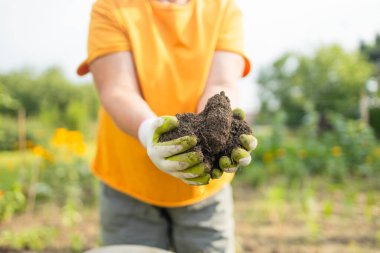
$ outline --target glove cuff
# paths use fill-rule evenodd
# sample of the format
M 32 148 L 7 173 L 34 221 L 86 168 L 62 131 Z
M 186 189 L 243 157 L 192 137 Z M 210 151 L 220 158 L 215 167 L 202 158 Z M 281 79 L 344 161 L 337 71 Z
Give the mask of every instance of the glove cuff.
M 143 121 L 140 125 L 138 131 L 138 139 L 141 144 L 146 148 L 147 147 L 149 142 L 149 138 L 152 138 L 153 127 L 153 123 L 157 118 L 158 117 L 154 117 L 152 118 L 148 118 Z

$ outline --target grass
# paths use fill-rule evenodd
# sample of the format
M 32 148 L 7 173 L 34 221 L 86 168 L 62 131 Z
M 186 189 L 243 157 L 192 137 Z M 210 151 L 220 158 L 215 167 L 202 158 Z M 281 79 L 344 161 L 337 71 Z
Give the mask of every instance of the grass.
M 32 153 L 28 151 L 24 153 L 24 157 L 18 152 L 12 152 L 9 151 L 5 152 L 0 152 L 0 189 L 5 190 L 10 189 L 14 182 L 18 181 L 19 177 L 19 170 L 27 167 L 33 162 L 35 158 Z
M 0 152 L 0 168 L 1 170 L 6 169 L 11 170 L 21 166 L 23 161 L 21 153 L 12 151 L 2 151 L 4 152 Z M 33 155 L 30 151 L 26 151 L 25 154 L 25 161 L 29 161 L 33 159 Z
M 288 185 L 286 180 L 277 178 L 254 190 L 250 187 L 240 185 L 235 182 L 235 217 L 237 225 L 236 229 L 239 252 L 346 252 L 366 252 L 371 253 L 380 252 L 380 244 L 377 236 L 380 230 L 380 192 L 368 189 L 364 180 L 353 179 L 342 185 L 333 185 L 328 183 L 322 178 L 311 178 L 305 181 L 303 185 L 298 184 Z
M 302 182 L 297 180 L 289 181 L 286 177 L 264 178 L 255 189 L 244 174 L 235 178 L 234 182 L 236 234 L 236 244 L 237 252 L 288 253 L 298 252 L 302 253 L 325 252 L 380 253 L 380 188 L 371 186 L 366 180 L 358 178 L 349 178 L 342 183 L 335 184 L 323 177 L 303 178 Z M 96 207 L 86 207 L 79 210 L 72 210 L 77 215 L 75 225 L 66 222 L 71 213 L 56 204 L 48 202 L 37 206 L 36 211 L 22 213 L 0 224 L 0 252 L 27 253 L 41 252 L 58 253 L 74 253 L 99 246 L 99 223 Z M 18 152 L 1 152 L 0 157 L 0 188 L 6 189 L 18 180 L 18 169 L 23 163 Z M 89 162 L 94 152 L 95 145 L 90 142 L 87 146 L 86 158 Z M 25 168 L 33 162 L 34 156 L 29 152 L 25 152 Z
M 35 161 L 37 157 L 30 151 L 32 150 L 28 150 L 23 153 L 15 151 L 4 151 L 0 152 L 0 189 L 5 190 L 9 190 L 12 184 L 18 180 L 20 170 L 30 168 Z M 96 147 L 94 142 L 86 142 L 86 149 L 85 158 L 89 163 L 94 155 Z
M 234 181 L 236 236 L 236 242 L 237 252 L 288 253 L 298 252 L 303 253 L 325 252 L 380 253 L 380 191 L 368 189 L 364 180 L 352 179 L 345 184 L 337 185 L 329 184 L 322 178 L 308 178 L 303 185 L 297 184 L 288 185 L 286 180 L 279 178 L 275 178 L 255 189 L 237 180 Z M 64 223 L 66 213 L 60 208 L 51 204 L 40 205 L 34 213 L 25 213 L 15 217 L 10 221 L 0 225 L 0 250 L 13 248 L 15 253 L 21 252 L 25 253 L 44 252 L 56 253 L 60 252 L 73 253 L 99 246 L 98 212 L 96 208 L 87 208 L 80 210 L 80 218 L 75 225 L 68 225 Z M 51 231 L 54 236 L 47 236 L 45 231 Z M 30 250 L 34 246 L 37 250 Z

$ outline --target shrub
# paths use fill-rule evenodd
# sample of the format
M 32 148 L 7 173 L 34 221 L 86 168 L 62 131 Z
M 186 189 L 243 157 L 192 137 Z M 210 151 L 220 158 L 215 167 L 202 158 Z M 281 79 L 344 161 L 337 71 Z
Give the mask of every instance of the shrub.
M 4 116 L 5 115 L 0 115 L 0 150 L 14 150 L 18 149 L 19 143 L 19 128 L 17 120 L 17 118 L 13 118 Z M 28 148 L 32 147 L 35 142 L 37 141 L 37 137 L 34 132 L 31 129 L 26 132 L 26 142 Z
M 372 107 L 369 112 L 369 123 L 372 128 L 374 131 L 377 137 L 380 138 L 380 106 L 376 107 Z
M 346 119 L 342 116 L 333 114 L 329 115 L 329 121 L 332 122 L 332 130 L 320 133 L 318 129 L 319 115 L 311 110 L 303 120 L 303 124 L 297 131 L 286 129 L 284 123 L 286 120 L 282 112 L 278 113 L 273 122 L 273 127 L 269 127 L 270 131 L 266 134 L 259 134 L 262 127 L 256 128 L 255 132 L 258 136 L 259 144 L 257 149 L 252 153 L 253 161 L 247 168 L 239 171 L 238 177 L 250 182 L 254 185 L 260 184 L 268 178 L 280 175 L 286 177 L 289 182 L 297 181 L 301 182 L 310 175 L 324 175 L 334 182 L 342 182 L 348 177 L 358 176 L 365 177 L 372 181 L 380 177 L 380 147 L 370 127 L 359 120 Z

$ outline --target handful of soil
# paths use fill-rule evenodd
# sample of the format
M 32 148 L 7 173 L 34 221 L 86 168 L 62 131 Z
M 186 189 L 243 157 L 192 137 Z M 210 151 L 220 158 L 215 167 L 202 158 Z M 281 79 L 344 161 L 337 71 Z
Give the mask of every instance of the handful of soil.
M 230 101 L 223 91 L 219 94 L 216 94 L 208 100 L 205 108 L 201 113 L 197 114 L 192 113 L 178 114 L 176 116 L 179 121 L 179 126 L 175 129 L 161 135 L 159 141 L 167 141 L 188 135 L 194 135 L 198 138 L 197 146 L 190 150 L 202 152 L 204 157 L 204 162 L 208 164 L 210 169 L 206 172 L 210 173 L 212 178 L 217 178 L 218 173 L 215 168 L 219 168 L 218 162 L 220 157 L 225 155 L 229 156 L 234 148 L 238 147 L 242 147 L 239 140 L 239 136 L 242 134 L 252 134 L 251 128 L 249 126 L 245 121 L 239 118 L 234 118 L 230 105 Z

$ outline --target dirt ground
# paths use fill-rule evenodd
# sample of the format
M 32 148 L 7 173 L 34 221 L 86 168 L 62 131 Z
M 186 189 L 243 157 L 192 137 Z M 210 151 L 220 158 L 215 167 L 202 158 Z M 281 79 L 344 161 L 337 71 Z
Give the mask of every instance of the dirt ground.
M 308 199 L 306 203 L 270 200 L 272 197 L 264 192 L 255 192 L 245 189 L 236 189 L 235 211 L 237 244 L 237 252 L 284 253 L 380 253 L 380 201 L 370 208 L 363 207 L 366 196 L 358 194 L 354 203 L 347 203 L 339 193 L 332 196 L 333 201 L 324 203 L 331 203 L 331 209 L 325 207 L 323 201 L 317 197 Z
M 340 191 L 329 194 L 328 201 L 315 195 L 311 195 L 304 201 L 295 199 L 287 200 L 283 195 L 281 188 L 271 188 L 254 190 L 246 187 L 240 187 L 235 190 L 236 252 L 286 253 L 380 253 L 380 207 L 379 194 L 375 194 L 375 199 L 370 203 L 366 194 L 359 193 L 353 198 L 347 200 Z M 4 243 L 0 246 L 0 253 L 33 253 L 37 252 L 52 253 L 64 253 L 81 252 L 85 249 L 93 248 L 99 246 L 98 231 L 98 217 L 95 209 L 83 210 L 80 217 L 76 217 L 74 226 L 65 224 L 62 220 L 62 211 L 55 206 L 45 204 L 37 213 L 20 215 L 7 222 L 0 224 L 0 234 L 5 231 L 15 234 L 21 234 L 25 231 L 46 227 L 53 228 L 56 234 L 52 242 L 45 250 L 17 250 Z

